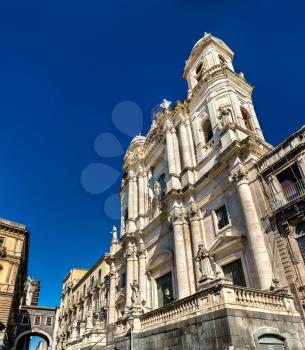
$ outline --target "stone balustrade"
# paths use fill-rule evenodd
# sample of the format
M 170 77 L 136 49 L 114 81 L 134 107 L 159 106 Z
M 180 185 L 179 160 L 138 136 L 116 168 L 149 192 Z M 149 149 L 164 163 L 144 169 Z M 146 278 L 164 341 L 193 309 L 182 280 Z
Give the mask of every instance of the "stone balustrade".
M 292 296 L 284 293 L 271 292 L 235 286 L 226 284 L 216 283 L 211 287 L 163 307 L 149 312 L 140 316 L 141 326 L 141 330 L 149 329 L 181 320 L 194 316 L 196 316 L 223 308 L 241 308 L 244 310 L 254 310 L 275 313 L 297 315 L 294 305 Z M 127 330 L 127 326 L 121 323 L 120 334 Z

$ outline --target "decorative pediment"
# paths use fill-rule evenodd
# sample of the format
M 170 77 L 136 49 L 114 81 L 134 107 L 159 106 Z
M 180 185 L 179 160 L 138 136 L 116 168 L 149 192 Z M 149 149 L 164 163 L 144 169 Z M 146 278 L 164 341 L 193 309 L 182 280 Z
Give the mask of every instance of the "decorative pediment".
M 223 235 L 225 236 L 220 236 L 213 244 L 210 248 L 209 251 L 210 255 L 214 255 L 219 253 L 221 252 L 222 253 L 227 250 L 231 249 L 234 247 L 235 247 L 242 243 L 241 242 L 243 237 L 241 236 L 227 236 Z
M 157 251 L 156 251 L 154 255 L 149 259 L 146 269 L 146 271 L 150 271 L 156 269 L 162 265 L 172 261 L 173 257 L 173 253 L 169 250 L 165 249 L 161 249 Z

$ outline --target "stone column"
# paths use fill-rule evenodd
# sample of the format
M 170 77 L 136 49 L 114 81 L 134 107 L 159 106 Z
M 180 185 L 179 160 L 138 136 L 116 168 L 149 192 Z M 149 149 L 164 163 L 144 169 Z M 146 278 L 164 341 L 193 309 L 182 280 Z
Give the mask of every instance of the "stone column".
M 133 279 L 132 283 L 135 279 L 138 283 L 138 278 L 139 274 L 138 269 L 139 271 L 139 263 L 138 261 L 137 248 L 135 244 L 133 247 L 134 248 L 133 257 L 134 264 L 133 267 Z
M 200 218 L 199 211 L 196 205 L 194 203 L 189 210 L 188 212 L 188 216 L 191 228 L 191 233 L 192 249 L 194 266 L 195 278 L 195 283 L 197 288 L 199 284 L 199 280 L 201 277 L 199 266 L 195 261 L 199 245 L 202 243 L 202 239 L 200 229 Z
M 272 283 L 272 268 L 267 248 L 265 242 L 264 234 L 261 228 L 259 219 L 255 209 L 251 191 L 248 183 L 247 174 L 244 168 L 241 165 L 237 170 L 232 173 L 231 180 L 236 183 L 244 216 L 246 224 L 247 232 L 257 272 L 258 280 L 261 289 L 269 289 Z
M 138 180 L 138 184 L 139 200 L 138 213 L 139 211 L 139 228 L 141 229 L 143 228 L 145 224 L 144 219 L 145 221 L 145 172 L 142 166 L 139 170 Z
M 167 120 L 166 129 L 166 147 L 168 164 L 170 183 L 170 188 L 168 189 L 177 189 L 181 188 L 178 172 L 177 165 L 176 167 L 175 150 L 175 143 L 173 135 L 174 135 L 175 131 L 171 122 Z
M 174 247 L 175 251 L 174 253 L 175 259 L 176 277 L 178 293 L 178 299 L 183 298 L 191 294 L 188 275 L 188 264 L 187 264 L 185 247 L 184 238 L 184 232 L 183 225 L 185 222 L 184 214 L 182 213 L 180 209 L 175 209 L 171 214 L 170 218 L 173 226 L 174 242 Z
M 147 303 L 146 290 L 146 254 L 145 245 L 142 239 L 140 239 L 139 242 L 137 252 L 139 263 L 138 278 L 139 284 L 140 302 L 145 301 L 145 303 Z
M 187 132 L 186 125 L 186 120 L 187 119 L 183 118 L 181 123 L 179 127 L 180 140 L 182 153 L 183 164 L 183 168 L 190 168 L 193 166 L 192 159 L 192 155 L 190 151 L 190 145 Z
M 131 169 L 129 172 L 128 179 L 128 228 L 127 232 L 130 233 L 134 232 L 136 229 L 135 221 L 137 214 L 137 203 L 136 182 L 136 176 L 135 178 L 134 173 Z
M 189 225 L 187 221 L 188 220 L 184 220 L 183 226 L 184 234 L 184 239 L 185 249 L 187 268 L 188 280 L 190 293 L 188 294 L 192 294 L 195 293 L 195 282 L 194 267 L 193 260 L 192 247 L 190 231 Z
M 108 317 L 108 321 L 110 324 L 115 322 L 116 321 L 115 318 L 116 312 L 115 308 L 116 290 L 116 270 L 114 262 L 112 260 L 109 273 L 110 279 L 109 298 Z
M 125 255 L 127 260 L 127 266 L 126 285 L 126 304 L 125 306 L 127 310 L 131 305 L 133 303 L 131 302 L 132 292 L 131 285 L 133 282 L 133 278 L 134 274 L 133 269 L 134 261 L 134 248 L 132 243 L 130 242 L 129 242 L 127 247 Z

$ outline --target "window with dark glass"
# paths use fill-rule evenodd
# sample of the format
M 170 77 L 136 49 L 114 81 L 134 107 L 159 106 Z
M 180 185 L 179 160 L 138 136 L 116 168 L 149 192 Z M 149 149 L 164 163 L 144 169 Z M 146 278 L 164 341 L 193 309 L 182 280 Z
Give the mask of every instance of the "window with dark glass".
M 52 324 L 52 317 L 47 317 L 46 320 L 46 326 L 51 326 Z
M 122 273 L 121 276 L 121 288 L 125 288 L 126 286 L 126 273 Z
M 98 272 L 98 283 L 101 283 L 101 268 Z
M 305 260 L 305 222 L 304 222 L 297 226 L 296 233 L 297 239 L 300 249 L 301 252 L 304 260 Z
M 229 218 L 226 206 L 224 205 L 217 210 L 215 212 L 217 220 L 217 226 L 219 230 L 228 225 L 229 225 Z
M 0 237 L 0 247 L 4 246 L 4 237 Z
M 124 222 L 126 223 L 128 220 L 128 208 L 126 208 L 124 212 Z
M 162 193 L 162 196 L 164 196 L 166 192 L 166 176 L 164 173 L 160 175 L 158 181 L 160 185 Z
M 167 273 L 161 277 L 156 280 L 157 287 L 158 301 L 158 307 L 161 307 L 173 302 L 173 290 L 172 279 L 172 275 L 171 273 Z
M 91 279 L 91 286 L 95 285 L 94 284 L 94 276 L 92 276 Z
M 247 287 L 246 286 L 246 285 L 242 264 L 241 259 L 238 259 L 222 267 L 225 278 L 226 279 L 228 279 L 232 281 L 234 285 Z
M 41 317 L 39 316 L 35 316 L 34 323 L 34 325 L 40 325 L 41 321 Z
M 242 117 L 244 121 L 245 126 L 248 130 L 253 131 L 253 129 L 251 125 L 250 118 L 250 116 L 248 112 L 243 108 L 241 108 L 241 111 Z
M 208 119 L 203 123 L 202 128 L 204 139 L 206 145 L 213 137 L 213 132 L 211 124 L 209 119 Z

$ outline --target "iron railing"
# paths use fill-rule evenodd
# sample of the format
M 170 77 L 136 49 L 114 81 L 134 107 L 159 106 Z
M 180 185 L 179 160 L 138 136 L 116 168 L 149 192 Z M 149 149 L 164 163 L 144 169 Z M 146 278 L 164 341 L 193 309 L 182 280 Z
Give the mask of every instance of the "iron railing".
M 272 210 L 276 210 L 290 202 L 291 202 L 305 194 L 305 179 L 301 179 L 296 182 L 289 185 L 283 186 L 281 191 L 276 192 L 272 194 L 272 199 L 271 197 L 269 201 Z

